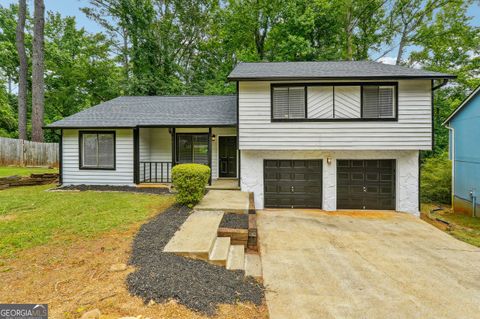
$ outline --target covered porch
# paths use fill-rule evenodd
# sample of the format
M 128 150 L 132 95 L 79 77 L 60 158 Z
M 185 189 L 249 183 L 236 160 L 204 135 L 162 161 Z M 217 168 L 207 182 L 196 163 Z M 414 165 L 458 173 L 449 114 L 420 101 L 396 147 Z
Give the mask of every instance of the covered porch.
M 140 185 L 167 184 L 172 182 L 171 171 L 174 165 L 184 163 L 195 163 L 208 165 L 211 169 L 210 187 L 220 189 L 233 189 L 238 186 L 239 166 L 239 160 L 237 142 L 237 127 L 141 127 L 134 130 L 135 164 L 135 184 Z

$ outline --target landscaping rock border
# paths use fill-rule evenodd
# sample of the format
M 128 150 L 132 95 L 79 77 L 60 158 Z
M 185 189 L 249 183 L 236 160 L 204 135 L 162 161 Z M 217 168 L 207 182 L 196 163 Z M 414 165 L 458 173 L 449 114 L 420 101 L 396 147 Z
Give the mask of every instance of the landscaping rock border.
M 238 302 L 250 302 L 257 305 L 262 305 L 264 298 L 264 287 L 251 277 L 245 277 L 244 271 L 234 271 L 228 270 L 223 267 L 210 264 L 204 261 L 191 259 L 172 254 L 163 252 L 164 247 L 190 214 L 190 208 L 174 205 L 148 223 L 143 225 L 134 239 L 130 263 L 138 269 L 127 276 L 127 286 L 131 294 L 142 298 L 146 304 L 152 301 L 160 303 L 173 299 L 191 309 L 212 316 L 216 311 L 217 304 L 234 304 Z
M 113 192 L 111 191 L 120 192 L 147 193 L 148 194 L 168 194 L 169 192 L 168 188 L 153 187 L 151 188 L 124 186 L 97 185 L 87 185 L 81 184 L 83 185 L 69 185 L 58 187 L 51 191 L 100 191 Z

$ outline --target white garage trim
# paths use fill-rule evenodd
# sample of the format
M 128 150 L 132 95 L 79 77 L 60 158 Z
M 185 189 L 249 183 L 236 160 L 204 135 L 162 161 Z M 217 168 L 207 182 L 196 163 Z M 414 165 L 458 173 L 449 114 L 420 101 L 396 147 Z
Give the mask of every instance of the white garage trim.
M 419 194 L 418 186 L 418 151 L 257 151 L 243 150 L 241 153 L 241 161 L 242 165 L 241 176 L 241 187 L 242 191 L 247 191 L 254 192 L 255 198 L 255 204 L 257 208 L 262 209 L 264 204 L 263 191 L 264 187 L 263 182 L 263 159 L 323 159 L 323 191 L 322 206 L 324 210 L 331 211 L 336 210 L 336 173 L 336 159 L 396 159 L 396 210 L 419 216 L 418 198 Z M 331 158 L 331 163 L 328 164 L 327 158 Z

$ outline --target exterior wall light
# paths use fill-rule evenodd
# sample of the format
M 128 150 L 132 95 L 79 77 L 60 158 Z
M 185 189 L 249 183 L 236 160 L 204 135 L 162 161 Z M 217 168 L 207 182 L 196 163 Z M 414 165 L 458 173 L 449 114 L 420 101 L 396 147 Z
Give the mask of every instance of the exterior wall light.
M 215 134 L 214 134 L 210 137 L 212 138 L 212 142 L 215 142 L 216 138 Z
M 332 162 L 332 158 L 331 157 L 327 157 L 327 163 L 329 166 Z

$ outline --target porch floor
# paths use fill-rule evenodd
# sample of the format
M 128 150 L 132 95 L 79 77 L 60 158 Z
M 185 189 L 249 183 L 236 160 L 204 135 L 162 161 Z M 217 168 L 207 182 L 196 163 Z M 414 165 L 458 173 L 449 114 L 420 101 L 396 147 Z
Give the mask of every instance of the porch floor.
M 219 179 L 213 179 L 212 181 L 212 185 L 210 185 L 206 187 L 207 189 L 218 190 L 239 190 L 240 188 L 238 184 L 238 179 L 234 178 L 221 178 Z

